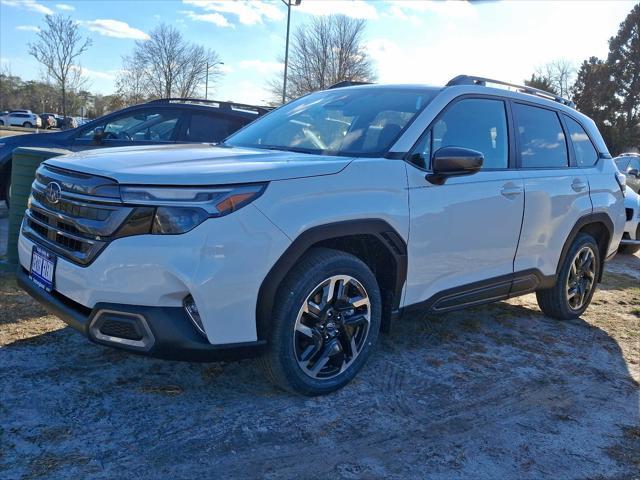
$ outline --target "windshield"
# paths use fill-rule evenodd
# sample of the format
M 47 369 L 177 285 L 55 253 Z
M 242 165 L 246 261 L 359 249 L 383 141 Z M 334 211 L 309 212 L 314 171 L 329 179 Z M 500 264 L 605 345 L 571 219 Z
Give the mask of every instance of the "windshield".
M 387 151 L 403 131 L 436 94 L 436 90 L 413 88 L 351 88 L 313 93 L 292 102 L 257 120 L 226 140 L 224 145 L 298 151 L 309 153 L 354 156 L 379 156 Z

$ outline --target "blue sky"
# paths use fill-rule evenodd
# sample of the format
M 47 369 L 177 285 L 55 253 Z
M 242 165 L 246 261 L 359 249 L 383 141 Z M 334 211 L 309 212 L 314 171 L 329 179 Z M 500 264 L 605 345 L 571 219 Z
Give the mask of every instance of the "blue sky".
M 450 78 L 462 72 L 522 83 L 537 66 L 562 57 L 578 64 L 590 55 L 607 56 L 607 42 L 636 1 L 502 1 L 488 2 L 400 0 L 302 0 L 302 5 L 292 8 L 292 29 L 305 24 L 312 16 L 339 13 L 367 20 L 366 41 L 368 49 L 375 62 L 380 82 L 444 84 Z M 267 80 L 283 70 L 277 59 L 283 54 L 286 25 L 286 8 L 280 0 L 133 0 L 0 0 L 0 62 L 25 79 L 42 79 L 41 68 L 27 52 L 27 46 L 48 13 L 63 13 L 78 21 L 83 34 L 93 39 L 93 45 L 80 62 L 89 81 L 89 90 L 110 94 L 121 65 L 121 57 L 131 52 L 136 40 L 144 40 L 151 29 L 163 22 L 178 27 L 187 40 L 201 44 L 218 52 L 224 63 L 225 74 L 209 97 L 252 103 L 263 103 L 271 97 L 265 88 Z

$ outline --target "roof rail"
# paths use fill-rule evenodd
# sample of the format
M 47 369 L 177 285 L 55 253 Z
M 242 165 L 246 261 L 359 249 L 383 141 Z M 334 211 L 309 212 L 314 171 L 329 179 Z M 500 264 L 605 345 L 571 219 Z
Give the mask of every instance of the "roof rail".
M 532 87 L 515 84 L 507 82 L 480 77 L 467 75 L 459 75 L 450 80 L 445 86 L 470 85 L 475 85 L 486 86 L 487 83 L 506 86 L 518 89 L 519 92 L 533 95 L 552 100 L 572 108 L 575 108 L 575 103 L 570 100 L 546 91 Z
M 327 88 L 332 89 L 346 87 L 352 86 L 363 85 L 371 84 L 372 82 L 344 80 L 336 83 Z
M 271 107 L 267 107 L 244 104 L 233 102 L 200 99 L 194 98 L 188 98 L 172 97 L 170 98 L 162 98 L 149 101 L 148 104 L 171 103 L 184 103 L 205 104 L 224 109 L 231 110 L 236 110 L 255 111 L 259 113 L 264 113 L 271 110 Z

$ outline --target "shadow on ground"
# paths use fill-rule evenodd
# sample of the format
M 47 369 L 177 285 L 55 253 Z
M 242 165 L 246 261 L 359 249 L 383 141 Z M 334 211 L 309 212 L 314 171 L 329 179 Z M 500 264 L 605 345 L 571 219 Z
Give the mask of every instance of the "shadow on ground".
M 638 383 L 632 379 L 617 342 L 602 330 L 582 320 L 558 323 L 527 307 L 504 303 L 436 317 L 410 317 L 400 322 L 392 335 L 383 336 L 377 351 L 353 384 L 330 396 L 317 398 L 294 397 L 272 388 L 253 361 L 225 364 L 190 364 L 147 359 L 95 345 L 68 328 L 40 335 L 36 344 L 17 341 L 0 349 L 0 475 L 4 478 L 199 478 L 519 478 L 630 478 L 640 470 L 640 433 Z

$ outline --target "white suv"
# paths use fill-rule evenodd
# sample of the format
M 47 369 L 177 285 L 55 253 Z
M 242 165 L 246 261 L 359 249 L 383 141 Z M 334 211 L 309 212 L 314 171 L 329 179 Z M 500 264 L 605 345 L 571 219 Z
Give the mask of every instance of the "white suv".
M 27 110 L 22 110 L 18 111 L 12 111 L 3 116 L 0 116 L 0 126 L 18 126 L 28 128 L 41 127 L 42 123 L 41 118 L 37 115 Z
M 559 319 L 575 319 L 587 308 L 603 270 L 603 262 L 615 253 L 624 229 L 623 176 L 618 172 L 594 123 L 571 107 L 568 101 L 523 86 L 513 92 L 498 82 L 461 75 L 444 87 L 362 85 L 315 92 L 277 109 L 234 134 L 221 144 L 127 147 L 84 152 L 48 160 L 38 170 L 19 240 L 19 284 L 61 318 L 96 342 L 158 357 L 199 361 L 259 354 L 275 382 L 287 390 L 310 395 L 328 393 L 348 383 L 367 360 L 379 334 L 405 311 L 442 312 L 534 292 L 544 313 Z

